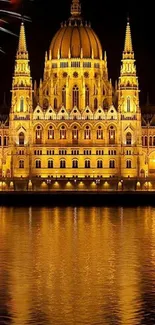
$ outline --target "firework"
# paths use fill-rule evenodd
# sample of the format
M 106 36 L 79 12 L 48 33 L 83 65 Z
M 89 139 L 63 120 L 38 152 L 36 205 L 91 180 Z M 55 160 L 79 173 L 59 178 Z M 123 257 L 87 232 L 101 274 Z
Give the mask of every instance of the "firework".
M 9 10 L 5 9 L 3 4 L 2 5 L 2 9 L 0 9 L 0 17 L 1 15 L 0 22 L 0 32 L 1 32 L 15 36 L 17 36 L 17 35 L 7 28 L 6 28 L 2 25 L 10 23 L 8 21 L 9 16 L 10 17 L 16 19 L 22 20 L 23 21 L 30 22 L 31 20 L 28 16 L 24 16 L 17 12 L 12 10 Z M 0 0 L 1 3 L 7 3 L 7 4 L 11 5 L 11 8 L 16 6 L 23 1 L 21 0 Z M 0 52 L 4 53 L 3 49 L 0 46 Z M 8 9 L 10 9 L 9 7 Z

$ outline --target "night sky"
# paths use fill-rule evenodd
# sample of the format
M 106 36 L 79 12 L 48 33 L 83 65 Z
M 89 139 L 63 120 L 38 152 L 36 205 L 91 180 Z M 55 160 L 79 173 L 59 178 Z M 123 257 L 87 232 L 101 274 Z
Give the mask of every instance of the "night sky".
M 137 68 L 141 93 L 140 98 L 141 105 L 145 104 L 148 92 L 151 104 L 155 104 L 155 26 L 153 4 L 140 3 L 140 7 L 134 2 L 126 2 L 126 6 L 119 2 L 110 2 L 82 0 L 82 10 L 84 19 L 91 22 L 93 29 L 97 34 L 101 42 L 103 49 L 107 51 L 109 75 L 112 78 L 113 84 L 120 74 L 120 63 L 123 49 L 127 16 L 130 16 L 130 21 Z M 19 0 L 11 0 L 15 3 L 19 2 L 17 7 L 12 7 L 17 11 L 31 17 L 32 22 L 25 24 L 26 30 L 27 42 L 30 60 L 32 78 L 39 80 L 43 73 L 45 51 L 48 50 L 51 41 L 55 33 L 59 28 L 61 22 L 67 20 L 70 15 L 70 8 L 71 0 L 58 0 L 54 2 L 53 0 L 36 0 L 32 1 L 28 0 L 21 4 Z M 18 38 L 13 36 L 1 33 L 1 46 L 7 54 L 0 54 L 0 102 L 3 102 L 4 91 L 6 94 L 8 105 L 10 98 L 10 92 L 14 67 L 14 61 L 18 42 Z M 19 34 L 20 20 L 10 19 L 7 27 L 12 31 Z

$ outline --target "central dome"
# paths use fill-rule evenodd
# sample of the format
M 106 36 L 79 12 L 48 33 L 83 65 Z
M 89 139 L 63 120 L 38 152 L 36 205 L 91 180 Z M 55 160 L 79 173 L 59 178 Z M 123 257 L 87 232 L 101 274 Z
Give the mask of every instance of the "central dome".
M 91 27 L 92 26 L 83 23 L 80 15 L 81 13 L 81 7 L 78 0 L 73 0 L 71 8 L 71 14 L 72 16 L 67 23 L 63 24 L 59 30 L 54 37 L 51 43 L 50 48 L 52 59 L 57 59 L 58 57 L 62 59 L 73 58 L 86 58 L 102 59 L 102 47 L 100 42 L 96 34 Z

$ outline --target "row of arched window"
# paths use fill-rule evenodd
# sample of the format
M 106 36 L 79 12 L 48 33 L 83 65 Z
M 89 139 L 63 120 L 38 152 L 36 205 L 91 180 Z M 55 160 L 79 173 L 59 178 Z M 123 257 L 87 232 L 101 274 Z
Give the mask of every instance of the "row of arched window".
M 8 136 L 4 135 L 3 138 L 0 134 L 0 146 L 4 146 L 4 147 L 8 145 Z
M 155 146 L 155 136 L 148 136 L 150 137 L 146 136 L 142 136 L 142 145 L 145 146 L 149 146 L 147 145 L 151 146 Z
M 76 85 L 75 85 L 72 90 L 72 107 L 73 107 L 77 106 L 75 107 L 79 108 L 79 102 L 80 96 L 79 87 Z M 85 87 L 85 107 L 89 106 L 90 102 L 90 90 L 87 84 Z M 62 89 L 62 105 L 66 107 L 66 85 L 64 85 Z M 104 99 L 102 105 L 103 108 L 107 108 L 108 106 L 108 104 L 107 99 Z M 98 100 L 96 97 L 94 100 L 94 109 L 97 109 L 98 107 Z M 54 99 L 54 108 L 57 109 L 58 107 L 58 101 L 56 97 Z
M 91 163 L 90 159 L 86 159 L 84 162 L 84 168 L 91 168 Z M 47 168 L 51 169 L 54 168 L 54 164 L 53 160 L 49 159 L 47 163 Z M 76 159 L 75 158 L 72 162 L 72 168 L 79 168 L 79 161 Z M 39 159 L 35 160 L 35 168 L 42 168 L 41 161 L 42 160 Z M 65 159 L 61 159 L 59 168 L 66 168 L 66 161 Z M 109 168 L 116 168 L 116 164 L 115 160 L 110 160 L 109 163 Z M 96 168 L 103 168 L 103 160 L 97 160 L 97 164 Z M 132 168 L 132 164 L 131 160 L 127 160 L 126 163 L 126 168 Z M 20 160 L 19 163 L 19 168 L 24 168 L 24 160 Z
M 40 144 L 42 143 L 43 135 L 43 128 L 39 125 L 36 127 L 35 136 L 36 143 Z M 112 125 L 109 129 L 109 144 L 115 144 L 116 138 L 116 131 L 114 127 Z M 89 140 L 92 138 L 92 132 L 90 126 L 86 126 L 84 130 L 84 139 Z M 59 136 L 61 140 L 63 140 L 67 139 L 67 130 L 65 126 L 61 126 L 60 130 L 59 131 Z M 47 131 L 47 135 L 49 140 L 51 139 L 52 141 L 55 137 L 55 131 L 53 127 L 51 126 L 50 125 Z M 74 126 L 72 130 L 72 140 L 78 140 L 79 136 L 79 131 L 77 126 Z M 103 130 L 101 126 L 98 126 L 97 130 L 96 131 L 96 139 L 101 140 L 103 140 Z M 132 136 L 130 132 L 129 131 L 126 135 L 126 143 L 127 145 L 131 145 L 132 143 Z M 24 134 L 25 133 L 21 132 L 19 134 L 19 145 L 24 145 Z
M 76 84 L 73 88 L 72 93 L 72 106 L 75 107 L 79 108 L 79 89 L 77 85 Z M 85 107 L 89 106 L 90 102 L 90 91 L 88 86 L 86 84 L 85 89 Z M 66 85 L 64 85 L 62 89 L 62 105 L 66 107 Z M 20 99 L 20 112 L 23 112 L 24 110 L 24 99 L 22 96 Z M 104 99 L 102 105 L 103 108 L 107 108 L 108 107 L 108 103 L 106 99 Z M 57 109 L 58 107 L 58 102 L 57 98 L 54 98 L 54 109 Z M 98 100 L 96 97 L 94 100 L 94 109 L 97 109 L 98 107 Z M 128 98 L 127 101 L 127 112 L 130 112 L 130 98 Z
M 43 130 L 41 126 L 37 126 L 36 129 L 35 133 L 35 137 L 36 143 L 42 143 L 43 134 Z M 113 144 L 115 143 L 116 135 L 116 131 L 114 127 L 112 125 L 109 129 L 109 141 L 112 145 Z M 64 140 L 67 139 L 67 130 L 65 126 L 63 124 L 59 130 L 59 136 L 60 140 Z M 92 138 L 92 131 L 90 127 L 91 126 L 86 126 L 83 134 L 84 139 L 89 140 Z M 79 138 L 79 132 L 80 132 L 77 126 L 74 126 L 72 130 L 72 140 L 78 140 Z M 50 125 L 48 129 L 47 133 L 48 131 L 47 137 L 48 135 L 48 139 L 55 139 L 55 131 L 53 127 L 51 126 Z M 103 139 L 103 130 L 101 126 L 98 126 L 97 130 L 96 131 L 96 139 L 104 140 Z
M 72 90 L 72 106 L 75 107 L 79 108 L 79 87 L 76 85 L 75 85 Z M 86 85 L 85 88 L 85 107 L 89 106 L 90 102 L 90 90 L 88 85 Z M 64 85 L 62 89 L 62 103 L 66 108 L 66 85 Z M 128 96 L 127 101 L 127 112 L 130 112 L 130 99 Z M 103 108 L 107 108 L 108 107 L 108 103 L 106 99 L 104 99 L 102 105 Z M 98 107 L 98 100 L 96 97 L 94 100 L 94 109 L 97 109 Z M 57 97 L 56 99 L 55 97 L 54 102 L 54 108 L 57 109 L 58 107 Z M 98 94 L 96 93 L 95 93 L 96 95 Z

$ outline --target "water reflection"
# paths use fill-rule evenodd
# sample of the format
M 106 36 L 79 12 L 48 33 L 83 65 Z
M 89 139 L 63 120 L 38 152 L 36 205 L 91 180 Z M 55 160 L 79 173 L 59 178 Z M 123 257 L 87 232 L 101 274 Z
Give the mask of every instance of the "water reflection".
M 33 324 L 40 325 L 50 324 L 59 325 L 71 325 L 75 324 L 90 325 L 128 325 L 155 324 L 155 209 L 150 207 L 142 208 L 86 208 L 82 207 L 54 208 L 10 208 L 0 207 L 0 324 L 27 325 Z

